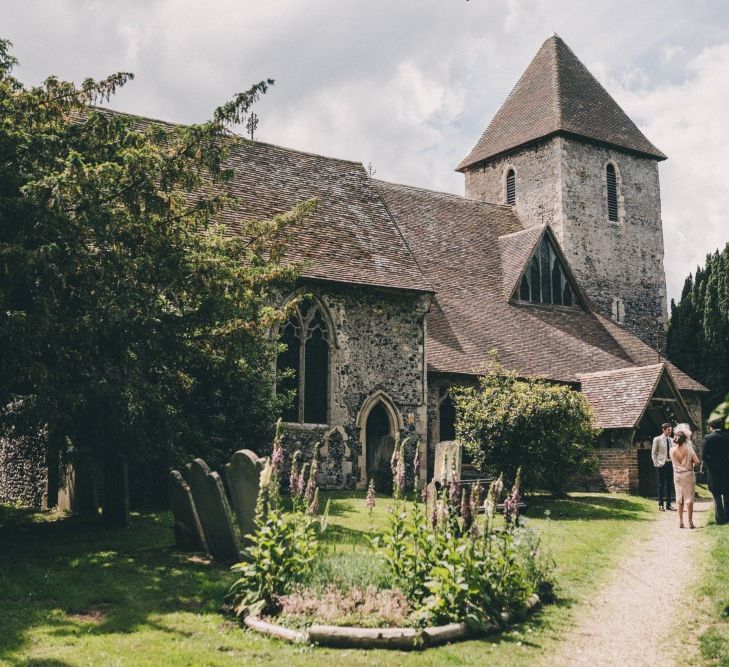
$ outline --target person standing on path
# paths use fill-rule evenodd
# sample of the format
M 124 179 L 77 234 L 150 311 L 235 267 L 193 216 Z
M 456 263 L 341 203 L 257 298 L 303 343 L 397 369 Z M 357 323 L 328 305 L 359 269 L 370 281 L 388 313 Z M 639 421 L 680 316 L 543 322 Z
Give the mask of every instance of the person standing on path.
M 693 529 L 693 509 L 696 479 L 694 470 L 694 466 L 700 462 L 690 441 L 690 435 L 682 430 L 677 432 L 674 440 L 675 446 L 671 448 L 670 455 L 673 465 L 674 480 L 679 519 L 679 527 L 684 529 L 684 506 L 687 506 L 689 528 Z
M 654 466 L 656 468 L 658 489 L 658 500 L 659 510 L 664 511 L 664 495 L 665 493 L 666 505 L 665 509 L 670 510 L 674 509 L 671 505 L 671 490 L 673 486 L 673 468 L 670 456 L 672 427 L 669 423 L 662 424 L 662 435 L 657 436 L 653 439 L 651 455 Z
M 713 430 L 704 439 L 702 456 L 706 466 L 708 487 L 714 497 L 716 522 L 719 526 L 729 521 L 729 433 L 724 430 L 724 419 L 720 417 L 709 420 L 709 427 Z

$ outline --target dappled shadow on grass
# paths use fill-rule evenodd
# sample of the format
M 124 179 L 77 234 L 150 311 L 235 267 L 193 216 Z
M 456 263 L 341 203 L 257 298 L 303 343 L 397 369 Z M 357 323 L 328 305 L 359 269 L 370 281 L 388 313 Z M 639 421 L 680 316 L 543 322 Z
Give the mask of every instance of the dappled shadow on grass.
M 652 510 L 642 501 L 629 498 L 631 497 L 606 495 L 602 496 L 592 495 L 581 495 L 560 499 L 554 499 L 543 496 L 532 496 L 527 499 L 528 509 L 527 516 L 535 518 L 542 518 L 548 510 L 552 519 L 561 520 L 615 520 L 622 521 L 649 520 L 653 514 Z
M 227 566 L 213 564 L 174 551 L 170 515 L 150 515 L 143 517 L 134 517 L 128 530 L 109 531 L 96 523 L 73 519 L 60 520 L 53 523 L 17 525 L 0 530 L 0 625 L 0 661 L 27 645 L 27 630 L 41 628 L 51 636 L 68 637 L 132 632 L 143 626 L 186 637 L 186 631 L 159 622 L 160 615 L 179 612 L 202 614 L 216 613 L 234 577 Z

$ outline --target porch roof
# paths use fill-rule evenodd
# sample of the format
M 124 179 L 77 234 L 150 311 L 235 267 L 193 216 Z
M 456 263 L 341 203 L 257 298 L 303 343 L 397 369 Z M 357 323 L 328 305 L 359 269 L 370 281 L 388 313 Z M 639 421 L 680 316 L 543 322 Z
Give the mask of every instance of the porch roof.
M 582 392 L 586 397 L 593 412 L 595 426 L 605 429 L 637 428 L 654 400 L 669 402 L 674 406 L 673 410 L 679 419 L 696 426 L 683 400 L 670 370 L 666 363 L 581 374 L 579 378 Z

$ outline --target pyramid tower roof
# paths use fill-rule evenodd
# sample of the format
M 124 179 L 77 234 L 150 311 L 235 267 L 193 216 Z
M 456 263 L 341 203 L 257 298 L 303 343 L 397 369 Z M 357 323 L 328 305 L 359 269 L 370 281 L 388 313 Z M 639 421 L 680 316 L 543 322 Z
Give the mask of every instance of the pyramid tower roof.
M 467 157 L 457 167 L 457 171 L 463 171 L 474 164 L 533 141 L 557 134 L 574 135 L 642 154 L 658 160 L 666 159 L 665 155 L 651 143 L 560 37 L 554 35 L 545 41 L 497 113 Z

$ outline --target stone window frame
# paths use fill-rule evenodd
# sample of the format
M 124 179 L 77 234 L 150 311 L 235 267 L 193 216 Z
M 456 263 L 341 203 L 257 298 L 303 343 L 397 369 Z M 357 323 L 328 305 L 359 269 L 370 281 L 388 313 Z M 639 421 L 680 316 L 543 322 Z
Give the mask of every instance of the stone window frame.
M 518 199 L 518 186 L 517 184 L 518 172 L 515 165 L 510 163 L 505 165 L 502 176 L 502 196 L 501 198 L 504 205 L 511 206 L 516 206 Z M 510 172 L 514 172 L 514 203 L 510 204 L 508 201 L 508 176 Z
M 360 449 L 358 459 L 360 478 L 357 484 L 357 488 L 366 488 L 368 483 L 366 467 L 367 463 L 367 421 L 372 410 L 376 406 L 381 403 L 390 420 L 390 427 L 394 437 L 404 429 L 404 420 L 393 399 L 383 390 L 377 390 L 368 396 L 363 403 L 356 417 L 355 424 L 359 437 Z
M 621 172 L 616 159 L 612 158 L 605 161 L 603 165 L 602 172 L 603 191 L 602 203 L 605 221 L 611 225 L 622 225 L 625 221 L 625 211 L 623 191 L 623 185 Z M 607 170 L 610 164 L 615 171 L 616 185 L 616 191 L 618 214 L 618 220 L 610 220 L 609 214 L 608 199 Z
M 625 321 L 625 304 L 622 298 L 615 296 L 612 299 L 611 314 L 613 321 L 618 324 L 623 325 Z
M 291 323 L 292 318 L 297 318 L 298 322 L 293 326 L 300 331 L 306 331 L 306 335 L 298 336 L 300 343 L 297 398 L 298 406 L 298 420 L 294 422 L 284 422 L 299 426 L 316 427 L 330 424 L 332 420 L 332 407 L 333 399 L 332 390 L 335 385 L 333 378 L 334 358 L 334 352 L 338 347 L 335 327 L 328 307 L 319 294 L 308 288 L 302 288 L 297 290 L 284 299 L 281 307 L 286 308 L 295 298 L 304 297 L 310 300 L 311 304 L 306 316 L 302 317 L 301 313 L 297 307 L 288 319 L 276 329 L 276 339 L 279 339 L 285 327 Z M 308 337 L 309 327 L 317 312 L 321 314 L 321 318 L 325 326 L 324 339 L 328 345 L 327 393 L 326 402 L 326 422 L 321 423 L 306 422 L 304 418 L 305 402 L 306 360 L 305 348 Z M 278 356 L 274 362 L 274 370 L 276 376 Z M 278 381 L 274 379 L 274 392 L 276 392 Z
M 564 309 L 570 311 L 584 309 L 581 295 L 567 263 L 556 242 L 546 232 L 540 238 L 521 275 L 512 296 L 512 301 L 519 304 L 543 308 Z M 542 283 L 547 280 L 552 291 L 553 287 L 551 275 L 556 265 L 558 265 L 560 277 L 560 285 L 562 293 L 559 299 L 563 300 L 565 288 L 568 284 L 571 304 L 557 303 L 551 303 L 541 300 Z M 542 254 L 542 246 L 545 242 L 549 250 L 549 278 L 543 279 Z M 536 266 L 537 277 L 539 284 L 540 300 L 536 301 L 531 298 L 534 266 Z M 530 294 L 530 299 L 522 298 L 521 294 L 525 280 Z

